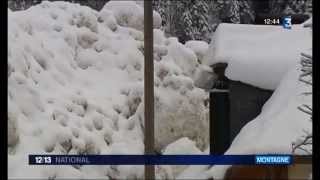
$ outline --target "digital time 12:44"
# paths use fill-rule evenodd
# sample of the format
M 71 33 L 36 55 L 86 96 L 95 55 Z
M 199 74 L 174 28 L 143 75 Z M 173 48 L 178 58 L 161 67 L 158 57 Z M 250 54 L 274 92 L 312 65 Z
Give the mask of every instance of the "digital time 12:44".
M 281 21 L 280 18 L 266 18 L 265 20 L 264 18 L 264 23 L 267 25 L 280 25 Z

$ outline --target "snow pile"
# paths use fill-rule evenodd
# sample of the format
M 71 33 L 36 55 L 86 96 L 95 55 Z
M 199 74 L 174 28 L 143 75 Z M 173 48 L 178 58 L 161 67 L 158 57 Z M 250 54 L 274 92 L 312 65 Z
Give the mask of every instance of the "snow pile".
M 111 1 L 99 12 L 84 6 L 65 2 L 50 2 L 46 1 L 25 11 L 12 12 L 8 10 L 8 100 L 9 112 L 8 121 L 9 169 L 9 178 L 76 178 L 80 179 L 95 178 L 111 178 L 130 179 L 143 177 L 143 166 L 28 166 L 28 154 L 144 154 L 143 135 L 144 124 L 143 111 L 143 71 L 144 67 L 142 22 L 141 15 L 142 9 L 133 2 Z M 183 137 L 187 137 L 192 140 L 199 149 L 205 149 L 208 143 L 208 108 L 203 104 L 208 95 L 202 90 L 194 86 L 194 76 L 199 66 L 195 52 L 181 44 L 174 38 L 165 38 L 161 30 L 155 29 L 157 40 L 155 44 L 155 114 L 157 151 L 163 151 L 167 145 Z
M 196 53 L 197 57 L 201 64 L 203 61 L 203 59 L 208 50 L 209 46 L 207 42 L 202 41 L 190 40 L 192 41 L 187 41 L 185 44 L 185 46 L 191 49 Z
M 144 25 L 144 11 L 142 6 L 137 4 L 135 1 L 109 1 L 111 2 L 107 3 L 103 9 L 103 11 L 107 11 L 108 10 L 112 12 L 113 12 L 114 16 L 116 19 L 118 24 L 122 26 L 131 27 L 138 30 L 143 31 Z M 161 26 L 161 17 L 158 13 L 154 11 L 153 14 L 153 18 L 154 28 L 160 28 Z
M 281 79 L 290 68 L 296 65 L 299 60 L 300 52 L 311 47 L 312 41 L 309 30 L 301 25 L 293 25 L 292 29 L 288 30 L 280 26 L 250 25 L 233 24 L 220 24 L 215 33 L 207 54 L 204 59 L 204 64 L 211 65 L 220 62 L 225 62 L 229 64 L 226 71 L 226 75 L 230 80 L 239 81 L 261 88 L 273 90 L 279 85 Z
M 180 155 L 185 154 L 183 155 L 198 154 L 205 154 L 200 150 L 198 149 L 194 141 L 193 141 L 186 137 L 184 137 L 168 145 L 164 150 L 163 154 L 170 155 Z M 189 166 L 185 165 L 175 165 L 169 166 L 163 165 L 161 166 L 156 166 L 157 170 L 157 179 L 173 179 L 176 177 Z

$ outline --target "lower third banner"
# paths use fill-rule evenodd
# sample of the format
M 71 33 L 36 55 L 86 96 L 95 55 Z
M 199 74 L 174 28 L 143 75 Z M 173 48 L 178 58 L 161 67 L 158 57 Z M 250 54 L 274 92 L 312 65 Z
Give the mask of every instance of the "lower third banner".
M 255 164 L 264 165 L 288 165 L 292 164 L 292 155 L 45 155 L 29 155 L 29 164 L 32 165 L 257 165 Z

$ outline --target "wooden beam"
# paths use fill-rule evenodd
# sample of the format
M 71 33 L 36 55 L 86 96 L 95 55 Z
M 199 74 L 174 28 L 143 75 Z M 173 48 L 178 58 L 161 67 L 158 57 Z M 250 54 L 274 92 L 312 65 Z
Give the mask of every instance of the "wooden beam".
M 145 133 L 144 137 L 145 147 L 145 154 L 153 154 L 154 152 L 154 94 L 154 75 L 153 52 L 153 19 L 152 0 L 145 0 L 144 3 L 144 54 L 145 58 L 144 69 L 144 104 L 145 110 L 144 115 L 145 127 L 144 129 Z M 153 165 L 145 165 L 145 179 L 155 179 L 155 169 Z
M 295 155 L 293 158 L 293 164 L 312 164 L 312 155 Z
M 296 165 L 311 165 L 312 167 L 312 155 L 294 155 L 293 158 L 293 164 L 290 166 L 282 166 L 256 165 L 234 165 L 229 168 L 228 169 L 225 174 L 224 180 L 243 179 L 266 179 L 275 180 L 282 179 L 280 180 L 290 179 L 289 172 L 295 171 L 299 171 L 299 166 L 298 169 Z M 293 170 L 291 169 L 290 171 L 290 168 L 294 168 Z

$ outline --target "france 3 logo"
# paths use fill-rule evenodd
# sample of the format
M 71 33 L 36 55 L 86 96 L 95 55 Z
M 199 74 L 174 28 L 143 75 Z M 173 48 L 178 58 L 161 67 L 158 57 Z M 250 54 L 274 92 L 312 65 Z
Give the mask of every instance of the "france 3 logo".
M 287 17 L 283 17 L 282 20 L 282 25 L 284 29 L 291 29 L 292 27 L 292 22 L 291 24 L 292 19 L 291 16 L 285 16 Z
M 45 157 L 41 156 L 37 156 L 36 158 L 35 156 L 35 163 L 38 164 L 51 164 L 52 163 L 51 158 L 52 157 L 48 157 L 44 156 Z

